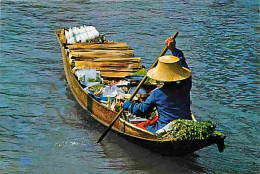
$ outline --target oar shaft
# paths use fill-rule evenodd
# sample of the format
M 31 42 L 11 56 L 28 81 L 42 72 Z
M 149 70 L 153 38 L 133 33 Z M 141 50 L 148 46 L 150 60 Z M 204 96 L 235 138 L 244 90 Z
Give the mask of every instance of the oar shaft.
M 168 50 L 167 46 L 165 46 L 161 53 L 159 55 L 156 59 L 155 61 L 150 68 L 150 69 L 155 67 L 158 62 L 159 57 L 163 56 L 167 51 Z M 175 32 L 173 36 L 171 38 L 175 39 L 178 35 L 178 32 Z
M 146 74 L 141 81 L 139 83 L 137 87 L 136 87 L 129 100 L 131 101 L 135 96 L 138 91 L 142 85 L 146 80 L 148 78 Z M 159 57 L 163 56 L 167 51 L 169 49 L 165 46 L 161 53 L 159 55 L 154 62 L 150 68 L 151 69 L 155 67 L 158 62 Z M 177 37 L 178 33 L 177 31 L 172 37 L 174 39 Z
M 117 115 L 111 123 L 106 130 L 100 137 L 97 142 L 97 143 L 101 142 L 106 135 L 111 129 L 124 110 L 123 107 L 118 113 Z M 146 74 L 135 89 L 133 93 L 132 93 L 130 98 L 129 101 L 133 101 L 132 100 L 135 96 L 138 91 L 142 85 L 146 80 L 148 78 Z M 164 48 L 150 68 L 150 69 L 155 67 L 158 62 L 159 57 L 163 56 L 167 51 L 168 49 L 166 45 Z M 175 32 L 175 33 L 172 37 L 174 40 L 177 37 L 178 33 L 179 32 Z

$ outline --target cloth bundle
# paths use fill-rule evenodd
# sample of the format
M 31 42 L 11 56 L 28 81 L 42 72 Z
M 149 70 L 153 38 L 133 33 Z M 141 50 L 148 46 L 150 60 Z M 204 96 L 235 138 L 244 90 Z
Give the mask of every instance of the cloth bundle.
M 142 122 L 136 124 L 136 126 L 141 128 L 145 130 L 147 130 L 147 126 L 153 125 L 154 124 L 158 121 L 159 117 L 156 115 L 150 120 L 149 120 Z

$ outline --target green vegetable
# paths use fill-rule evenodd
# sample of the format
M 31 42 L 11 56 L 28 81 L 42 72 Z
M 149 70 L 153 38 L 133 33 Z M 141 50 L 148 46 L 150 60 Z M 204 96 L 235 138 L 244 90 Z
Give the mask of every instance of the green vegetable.
M 102 43 L 107 42 L 107 41 L 104 35 L 99 35 L 99 36 L 93 39 L 86 40 L 87 43 Z
M 96 81 L 99 82 L 101 81 L 100 74 L 96 74 Z
M 91 88 L 96 89 L 98 89 L 102 87 L 106 87 L 105 86 L 104 84 L 97 84 L 92 86 L 91 87 Z
M 142 69 L 134 73 L 133 75 L 137 75 L 144 76 L 147 74 L 147 70 L 144 68 L 142 68 Z M 147 82 L 149 82 L 153 84 L 154 83 L 156 83 L 156 80 L 152 79 L 148 77 L 146 81 Z
M 85 82 L 85 75 L 84 75 L 78 79 L 83 82 L 84 80 Z
M 134 73 L 133 75 L 136 75 L 145 76 L 147 72 L 145 68 L 142 68 L 142 69 Z
M 169 130 L 164 134 L 157 135 L 159 139 L 164 139 L 177 138 L 180 140 L 200 140 L 207 139 L 211 137 L 221 136 L 221 133 L 214 130 L 216 126 L 211 122 L 209 121 L 203 121 L 197 122 L 189 120 L 179 119 L 178 119 L 171 122 L 172 123 L 169 127 Z
M 91 78 L 90 78 L 86 81 L 91 82 L 96 82 L 96 80 Z
M 96 74 L 96 79 L 90 78 L 86 80 L 89 82 L 100 82 L 101 81 L 100 74 Z

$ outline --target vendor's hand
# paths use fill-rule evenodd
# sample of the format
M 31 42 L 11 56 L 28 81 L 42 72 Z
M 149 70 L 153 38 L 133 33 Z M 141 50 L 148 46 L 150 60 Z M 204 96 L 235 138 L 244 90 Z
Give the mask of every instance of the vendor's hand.
M 168 37 L 165 41 L 165 44 L 170 51 L 171 49 L 172 53 L 174 51 L 176 47 L 176 43 L 175 38 L 174 40 L 171 36 L 169 39 Z

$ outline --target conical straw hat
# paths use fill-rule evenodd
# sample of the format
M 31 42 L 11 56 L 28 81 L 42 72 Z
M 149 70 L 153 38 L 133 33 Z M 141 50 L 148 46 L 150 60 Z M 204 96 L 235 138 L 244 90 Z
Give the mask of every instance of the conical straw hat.
M 178 57 L 174 56 L 160 56 L 159 59 L 158 63 L 155 68 L 150 69 L 147 73 L 147 76 L 158 81 L 169 82 L 178 81 L 186 79 L 191 76 L 191 71 L 187 68 L 181 66 L 179 62 L 180 60 Z

